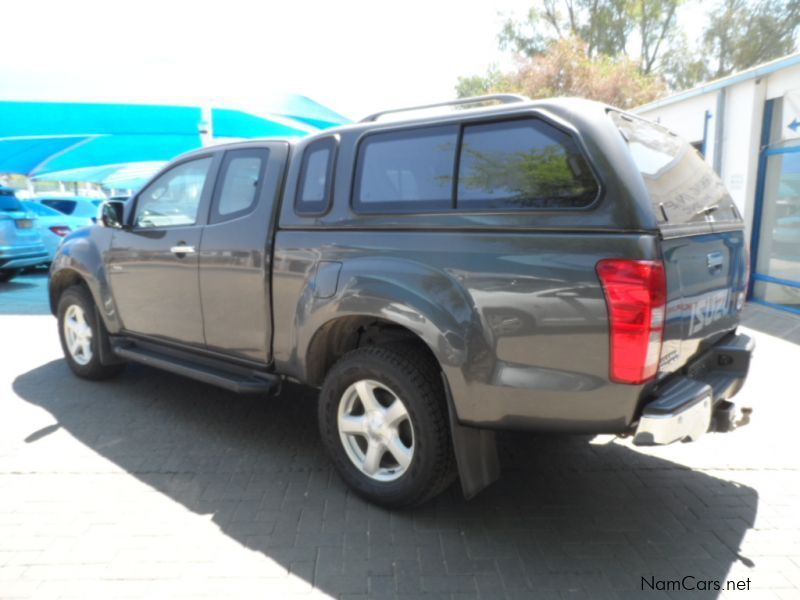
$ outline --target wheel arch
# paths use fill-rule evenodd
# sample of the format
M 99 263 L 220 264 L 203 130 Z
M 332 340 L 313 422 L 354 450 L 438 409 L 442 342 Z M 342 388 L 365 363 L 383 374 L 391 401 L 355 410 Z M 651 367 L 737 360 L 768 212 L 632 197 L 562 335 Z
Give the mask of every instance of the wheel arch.
M 322 324 L 312 336 L 305 354 L 305 364 L 306 382 L 315 386 L 321 385 L 327 373 L 336 361 L 351 350 L 370 345 L 380 345 L 395 342 L 404 342 L 418 346 L 436 362 L 437 367 L 441 370 L 441 364 L 427 341 L 417 333 L 405 326 L 385 318 L 368 315 L 348 315 L 333 318 Z
M 83 285 L 91 294 L 91 290 L 84 277 L 76 270 L 69 268 L 64 268 L 52 274 L 50 278 L 48 287 L 49 303 L 51 314 L 57 317 L 59 299 L 64 291 L 68 288 L 74 285 Z

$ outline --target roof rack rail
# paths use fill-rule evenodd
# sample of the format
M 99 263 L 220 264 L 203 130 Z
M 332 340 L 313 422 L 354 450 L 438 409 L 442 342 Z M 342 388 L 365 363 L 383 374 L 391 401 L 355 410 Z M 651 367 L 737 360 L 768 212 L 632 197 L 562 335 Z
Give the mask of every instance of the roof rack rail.
M 530 99 L 520 95 L 514 94 L 491 94 L 489 95 L 477 96 L 430 104 L 407 107 L 387 110 L 374 113 L 362 119 L 360 123 L 373 122 L 385 115 L 390 114 L 420 110 L 450 106 L 457 106 L 475 104 L 494 101 L 503 104 L 510 104 L 530 101 Z

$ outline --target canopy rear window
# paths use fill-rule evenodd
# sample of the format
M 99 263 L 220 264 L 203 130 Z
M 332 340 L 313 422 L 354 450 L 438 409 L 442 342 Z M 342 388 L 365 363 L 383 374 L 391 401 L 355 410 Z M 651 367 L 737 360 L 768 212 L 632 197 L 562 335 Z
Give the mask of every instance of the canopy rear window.
M 633 159 L 645 182 L 656 217 L 662 229 L 670 229 L 694 225 L 712 224 L 719 222 L 741 222 L 741 216 L 720 178 L 697 151 L 687 141 L 654 123 L 610 110 L 610 115 L 628 144 Z

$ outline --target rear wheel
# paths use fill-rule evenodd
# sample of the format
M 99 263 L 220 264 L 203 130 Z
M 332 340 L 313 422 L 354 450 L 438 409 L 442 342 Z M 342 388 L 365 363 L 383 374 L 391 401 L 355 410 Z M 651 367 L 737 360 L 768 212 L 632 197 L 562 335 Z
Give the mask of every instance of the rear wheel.
M 0 283 L 4 283 L 8 282 L 20 273 L 18 269 L 5 269 L 0 271 Z
M 87 289 L 82 286 L 71 286 L 60 295 L 57 313 L 60 339 L 65 358 L 72 371 L 80 377 L 90 379 L 104 379 L 116 375 L 124 368 L 124 364 L 103 365 L 101 361 L 98 349 L 104 341 L 103 336 L 107 336 L 105 329 L 98 320 L 94 308 L 94 303 Z
M 321 436 L 339 474 L 358 494 L 378 504 L 391 507 L 415 506 L 424 502 L 441 492 L 453 481 L 455 474 L 443 386 L 436 364 L 417 348 L 402 344 L 389 346 L 369 346 L 352 351 L 339 360 L 327 375 L 320 395 L 319 422 Z

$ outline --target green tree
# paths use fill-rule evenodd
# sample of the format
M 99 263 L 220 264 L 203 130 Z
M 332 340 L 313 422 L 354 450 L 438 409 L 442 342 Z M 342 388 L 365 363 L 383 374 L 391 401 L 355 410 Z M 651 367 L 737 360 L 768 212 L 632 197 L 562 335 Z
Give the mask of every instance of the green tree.
M 538 98 L 552 92 L 582 95 L 627 107 L 670 89 L 684 89 L 710 79 L 722 77 L 795 51 L 800 20 L 800 0 L 717 0 L 708 13 L 701 12 L 701 0 L 537 0 L 523 20 L 507 19 L 499 35 L 500 47 L 518 56 L 517 68 L 506 73 L 493 66 L 486 74 L 459 78 L 456 89 L 460 97 L 484 93 L 518 91 Z M 690 43 L 677 25 L 680 10 L 692 10 L 691 17 L 703 19 L 703 35 Z M 617 90 L 591 78 L 604 75 L 613 81 Z
M 796 36 L 800 20 L 800 0 L 722 0 L 710 11 L 708 24 L 704 31 L 702 55 L 707 57 L 704 71 L 699 75 L 703 78 L 718 78 L 788 54 L 796 49 Z
M 483 95 L 491 93 L 496 93 L 516 91 L 513 84 L 511 75 L 502 72 L 495 64 L 489 67 L 485 76 L 477 75 L 463 77 L 459 77 L 456 88 L 459 98 Z
M 589 58 L 588 44 L 577 37 L 570 37 L 552 41 L 538 53 L 529 57 L 520 57 L 516 69 L 508 73 L 501 73 L 494 69 L 485 77 L 476 76 L 460 78 L 456 90 L 459 97 L 463 97 L 496 92 L 517 92 L 533 98 L 560 96 L 576 96 L 598 100 L 625 108 L 643 104 L 663 95 L 667 88 L 662 79 L 652 74 L 642 74 L 636 62 L 624 56 L 614 59 L 607 55 L 598 53 Z
M 683 0 L 540 0 L 528 13 L 524 21 L 507 20 L 499 34 L 500 47 L 531 58 L 547 50 L 554 41 L 578 37 L 586 42 L 585 49 L 587 57 L 607 56 L 618 57 L 625 55 L 638 60 L 640 71 L 645 74 L 653 72 L 657 65 L 659 57 L 666 52 L 675 37 L 671 35 L 675 28 L 678 7 Z

